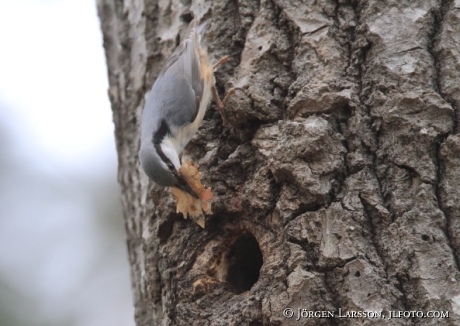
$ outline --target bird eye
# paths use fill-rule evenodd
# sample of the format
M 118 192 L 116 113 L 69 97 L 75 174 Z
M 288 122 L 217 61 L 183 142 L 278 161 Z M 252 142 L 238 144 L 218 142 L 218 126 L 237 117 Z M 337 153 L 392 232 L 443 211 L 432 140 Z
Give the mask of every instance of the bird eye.
M 167 163 L 167 165 L 170 170 L 174 170 L 174 165 L 171 163 Z

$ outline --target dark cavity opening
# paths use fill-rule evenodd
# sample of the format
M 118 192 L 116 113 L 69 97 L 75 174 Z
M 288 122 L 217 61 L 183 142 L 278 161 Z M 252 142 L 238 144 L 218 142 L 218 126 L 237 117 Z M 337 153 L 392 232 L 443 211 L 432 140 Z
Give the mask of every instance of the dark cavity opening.
M 263 256 L 256 238 L 251 234 L 247 233 L 239 237 L 231 246 L 226 256 L 226 260 L 230 263 L 229 266 L 226 281 L 232 285 L 238 294 L 250 290 L 253 285 L 258 281 L 260 269 L 263 263 Z
M 423 234 L 421 237 L 423 239 L 421 240 L 428 241 L 429 239 L 428 235 Z

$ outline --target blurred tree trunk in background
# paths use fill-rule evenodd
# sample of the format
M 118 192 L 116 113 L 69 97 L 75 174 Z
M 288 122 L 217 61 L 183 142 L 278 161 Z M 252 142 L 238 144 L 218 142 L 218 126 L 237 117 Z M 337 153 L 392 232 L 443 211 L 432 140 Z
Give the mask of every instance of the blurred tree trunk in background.
M 355 325 L 362 322 L 383 325 L 460 325 L 460 141 L 459 134 L 460 84 L 460 2 L 456 0 L 355 1 L 349 0 L 255 0 L 211 1 L 97 0 L 104 38 L 119 161 L 119 174 L 126 225 L 137 326 L 168 324 L 177 325 Z M 164 61 L 180 42 L 180 37 L 193 16 L 209 23 L 202 39 L 213 62 L 228 54 L 233 59 L 217 69 L 216 80 L 221 95 L 231 87 L 243 87 L 247 95 L 237 93 L 225 109 L 230 126 L 225 127 L 213 103 L 200 129 L 183 154 L 199 165 L 205 182 L 219 198 L 204 230 L 176 213 L 170 190 L 155 187 L 140 169 L 137 156 L 139 144 L 138 130 L 146 92 L 150 89 Z M 447 319 L 402 318 L 389 320 L 341 318 L 303 318 L 297 322 L 297 309 L 342 311 L 441 310 L 450 312 Z M 293 318 L 283 317 L 284 308 L 293 308 Z

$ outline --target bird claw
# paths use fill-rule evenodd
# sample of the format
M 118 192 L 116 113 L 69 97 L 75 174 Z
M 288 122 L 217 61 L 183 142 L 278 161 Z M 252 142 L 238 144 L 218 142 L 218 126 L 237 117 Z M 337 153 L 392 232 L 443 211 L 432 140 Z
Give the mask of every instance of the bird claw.
M 233 88 L 229 89 L 227 93 L 225 95 L 222 101 L 221 101 L 216 88 L 215 86 L 212 86 L 212 92 L 217 106 L 221 114 L 224 124 L 224 125 L 228 125 L 224 114 L 224 108 L 230 96 L 236 92 L 234 91 L 240 91 L 247 95 L 245 91 L 241 88 Z M 228 56 L 224 56 L 214 65 L 213 66 L 213 70 L 214 70 L 219 66 L 224 63 L 228 61 L 230 57 Z
M 216 88 L 214 85 L 212 88 L 212 92 L 217 106 L 221 115 L 224 125 L 227 125 L 228 123 L 224 113 L 224 108 L 230 96 L 234 94 L 236 91 L 240 91 L 247 95 L 245 91 L 241 88 L 233 88 L 229 89 L 227 93 L 225 95 L 223 100 L 221 101 Z

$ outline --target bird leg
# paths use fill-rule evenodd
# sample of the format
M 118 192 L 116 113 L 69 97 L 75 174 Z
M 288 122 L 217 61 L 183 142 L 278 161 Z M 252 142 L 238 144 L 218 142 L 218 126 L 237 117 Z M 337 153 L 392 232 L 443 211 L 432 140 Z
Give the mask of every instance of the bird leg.
M 225 98 L 221 101 L 216 88 L 215 86 L 212 86 L 212 90 L 215 101 L 218 108 L 222 115 L 222 113 L 223 109 L 230 96 L 236 92 L 237 90 L 242 92 L 246 94 L 244 90 L 241 88 L 230 88 L 224 97 Z
M 212 86 L 212 92 L 217 106 L 221 115 L 224 127 L 230 125 L 227 120 L 225 116 L 224 110 L 223 110 L 230 96 L 235 93 L 236 90 L 241 91 L 246 94 L 244 90 L 241 88 L 232 88 L 228 91 L 224 97 L 225 98 L 221 101 L 216 88 L 215 86 Z
M 237 90 L 242 92 L 246 94 L 244 90 L 241 88 L 231 88 L 225 95 L 223 100 L 221 101 L 216 88 L 214 84 L 211 89 L 217 106 L 225 123 L 227 121 L 226 120 L 223 113 L 223 108 L 225 107 L 226 103 L 231 95 L 235 93 Z M 219 66 L 224 63 L 225 63 L 229 60 L 229 56 L 223 56 L 217 63 L 213 65 L 213 70 L 214 70 Z
M 229 56 L 225 56 L 221 58 L 217 63 L 213 65 L 213 70 L 214 70 L 219 66 L 224 63 L 225 63 L 229 60 Z

